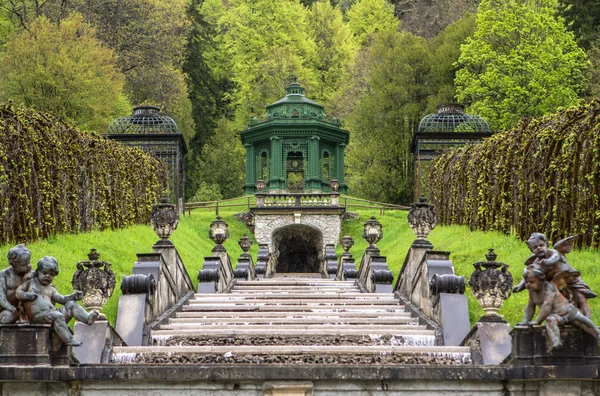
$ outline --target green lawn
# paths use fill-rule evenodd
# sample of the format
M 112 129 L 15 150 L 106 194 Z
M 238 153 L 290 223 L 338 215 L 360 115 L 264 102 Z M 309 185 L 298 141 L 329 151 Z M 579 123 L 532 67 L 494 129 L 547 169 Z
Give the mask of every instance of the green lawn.
M 42 256 L 49 255 L 58 258 L 61 271 L 54 284 L 61 293 L 72 293 L 71 280 L 77 261 L 86 260 L 90 248 L 97 248 L 103 260 L 111 262 L 117 278 L 117 289 L 103 310 L 113 325 L 120 291 L 119 287 L 122 276 L 129 275 L 136 259 L 136 253 L 152 252 L 152 246 L 158 239 L 150 226 L 137 225 L 124 230 L 110 231 L 98 231 L 73 235 L 61 235 L 51 239 L 30 244 L 33 267 Z M 499 260 L 508 264 L 516 283 L 520 281 L 524 260 L 530 255 L 525 243 L 513 237 L 491 232 L 472 232 L 461 226 L 437 227 L 429 237 L 436 250 L 450 251 L 456 273 L 468 279 L 473 270 L 473 262 L 484 261 L 488 248 L 494 248 Z M 342 233 L 351 235 L 356 243 L 351 250 L 358 263 L 367 244 L 361 237 L 364 222 L 373 215 L 383 224 L 384 236 L 378 245 L 383 255 L 387 256 L 387 260 L 396 277 L 407 251 L 415 237 L 407 222 L 405 211 L 387 211 L 381 217 L 378 209 L 352 210 L 359 214 L 358 218 L 344 221 Z M 181 218 L 178 229 L 174 232 L 171 239 L 177 248 L 195 285 L 198 271 L 201 267 L 204 257 L 209 255 L 214 244 L 208 238 L 208 227 L 215 218 L 215 209 L 198 209 Z M 568 256 L 569 262 L 582 273 L 583 278 L 593 290 L 600 291 L 600 269 L 594 264 L 600 260 L 600 254 L 596 251 L 585 250 L 572 252 Z M 234 264 L 242 252 L 237 243 L 244 233 L 248 233 L 247 227 L 235 218 L 235 214 L 246 209 L 242 206 L 220 208 L 220 214 L 229 225 L 231 236 L 225 244 Z M 527 291 L 510 297 L 500 312 L 512 324 L 521 320 L 523 310 L 527 300 Z M 467 289 L 471 322 L 476 321 L 483 312 Z M 600 316 L 600 303 L 598 298 L 590 300 L 594 317 Z M 0 246 L 0 257 L 5 257 L 11 246 Z M 228 204 L 247 204 L 246 197 Z M 258 245 L 254 244 L 250 253 L 256 258 Z M 338 246 L 338 253 L 344 251 Z

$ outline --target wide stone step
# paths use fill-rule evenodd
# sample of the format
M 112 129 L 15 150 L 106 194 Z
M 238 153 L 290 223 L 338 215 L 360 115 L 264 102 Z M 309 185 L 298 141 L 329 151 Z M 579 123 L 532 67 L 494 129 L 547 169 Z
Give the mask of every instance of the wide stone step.
M 330 324 L 351 325 L 362 324 L 366 325 L 377 324 L 414 324 L 418 323 L 417 318 L 403 317 L 371 318 L 357 317 L 335 318 L 337 317 L 324 317 L 302 317 L 280 318 L 259 317 L 249 318 L 169 318 L 169 324 L 194 324 L 202 326 L 208 325 L 212 326 L 216 324 L 226 325 L 244 325 L 259 324 L 263 325 L 267 324 L 271 325 L 294 324 Z
M 405 330 L 419 330 L 426 329 L 426 327 L 415 323 L 388 325 L 358 324 L 331 324 L 333 323 L 319 324 L 270 325 L 260 324 L 243 324 L 235 326 L 221 323 L 217 323 L 205 325 L 199 325 L 195 323 L 170 323 L 159 326 L 159 330 L 203 330 L 207 329 L 216 330 L 228 330 L 233 327 L 238 328 L 250 328 L 276 334 L 290 330 L 299 331 L 304 330 L 309 331 L 313 330 L 320 331 L 325 333 L 337 331 L 338 328 L 351 329 L 368 334 L 380 331 L 395 331 L 399 333 Z
M 378 310 L 361 310 L 356 312 L 341 312 L 337 311 L 321 312 L 312 312 L 308 311 L 294 312 L 266 312 L 244 311 L 212 312 L 198 312 L 194 311 L 182 312 L 177 312 L 175 318 L 205 318 L 209 320 L 215 320 L 237 318 L 241 319 L 248 318 L 318 318 L 332 318 L 330 319 L 344 318 L 411 318 L 410 312 L 400 311 L 390 312 Z
M 311 335 L 301 334 L 297 335 L 281 334 L 268 334 L 225 336 L 219 335 L 187 335 L 183 336 L 171 335 L 156 335 L 152 334 L 150 344 L 158 346 L 226 346 L 233 347 L 239 345 L 341 345 L 353 346 L 364 345 L 380 345 L 431 346 L 435 345 L 435 334 L 431 332 L 427 334 L 387 335 L 355 335 L 321 334 Z
M 245 311 L 268 312 L 319 312 L 323 313 L 342 312 L 360 312 L 364 311 L 377 312 L 405 312 L 403 306 L 399 305 L 352 305 L 338 304 L 334 305 L 310 304 L 299 305 L 255 304 L 233 304 L 201 304 L 187 305 L 183 306 L 183 311 L 209 312 L 222 311 Z
M 281 288 L 273 289 L 275 288 L 248 289 L 238 289 L 234 288 L 230 294 L 242 294 L 265 293 L 302 293 L 306 294 L 325 293 L 353 293 L 358 294 L 362 292 L 357 288 L 320 288 L 316 289 L 298 288 Z
M 273 346 L 236 346 L 233 348 L 230 346 L 161 346 L 141 347 L 137 346 L 129 347 L 115 347 L 113 351 L 115 355 L 124 354 L 156 353 L 207 354 L 266 355 L 289 354 L 405 354 L 415 355 L 430 354 L 470 354 L 470 347 L 442 346 L 357 346 L 305 345 L 289 345 L 279 346 L 275 345 Z
M 334 305 L 341 306 L 346 306 L 357 305 L 355 306 L 367 305 L 371 306 L 376 305 L 394 306 L 393 300 L 383 299 L 343 299 L 339 298 L 335 299 L 329 298 L 320 299 L 302 298 L 280 299 L 270 299 L 266 298 L 258 299 L 238 299 L 216 298 L 208 298 L 204 299 L 191 299 L 188 306 L 205 305 L 205 304 L 218 305 L 222 304 L 225 305 L 237 304 L 252 305 L 290 305 L 292 306 L 305 305 L 313 307 L 318 306 L 330 306 Z
M 320 287 L 356 287 L 356 282 L 352 281 L 335 281 L 324 279 L 290 280 L 262 279 L 258 281 L 237 281 L 234 287 L 259 287 L 268 286 L 270 287 L 285 286 Z
M 215 295 L 216 294 L 195 294 L 193 298 L 189 300 L 190 303 L 199 302 L 213 302 L 233 300 L 241 301 L 270 300 L 287 300 L 291 299 L 312 300 L 329 300 L 333 301 L 340 300 L 355 300 L 359 301 L 366 300 L 372 301 L 383 300 L 390 302 L 399 301 L 391 294 L 357 293 L 320 293 L 318 292 L 309 294 L 307 293 L 265 293 L 261 292 L 248 294 L 231 293 Z
M 355 328 L 357 327 L 331 326 L 326 329 L 322 327 L 318 329 L 303 329 L 295 327 L 284 332 L 286 336 L 319 335 L 324 335 L 323 331 L 327 330 L 327 334 L 345 336 L 343 335 L 358 336 L 378 336 L 391 335 L 399 336 L 422 335 L 434 335 L 434 331 L 421 327 L 415 326 L 400 329 L 396 327 L 384 329 L 378 328 L 372 331 L 365 332 L 365 329 Z M 155 330 L 151 331 L 153 336 L 180 336 L 184 337 L 209 335 L 226 336 L 234 337 L 248 335 L 257 335 L 266 336 L 276 334 L 277 329 L 273 327 L 260 328 L 245 326 L 234 327 L 230 326 L 221 328 L 207 328 L 209 327 L 186 329 L 175 329 Z

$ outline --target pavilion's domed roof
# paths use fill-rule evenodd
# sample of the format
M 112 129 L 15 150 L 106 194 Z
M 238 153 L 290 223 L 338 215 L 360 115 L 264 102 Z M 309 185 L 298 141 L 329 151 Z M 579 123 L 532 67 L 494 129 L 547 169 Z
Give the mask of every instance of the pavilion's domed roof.
M 176 123 L 172 118 L 160 114 L 160 108 L 156 106 L 144 105 L 134 107 L 132 116 L 121 117 L 111 122 L 108 128 L 108 134 L 161 134 L 180 133 Z
M 466 114 L 464 111 L 464 106 L 456 103 L 450 103 L 437 106 L 437 113 L 427 115 L 421 120 L 418 128 L 418 132 L 491 132 L 489 125 L 482 117 L 472 114 Z

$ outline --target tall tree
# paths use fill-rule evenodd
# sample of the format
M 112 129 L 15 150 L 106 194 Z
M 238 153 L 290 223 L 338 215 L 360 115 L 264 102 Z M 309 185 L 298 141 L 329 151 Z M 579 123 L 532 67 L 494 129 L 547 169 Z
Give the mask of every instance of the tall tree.
M 256 0 L 252 1 L 234 0 L 228 2 L 227 8 L 218 0 L 206 0 L 202 6 L 203 14 L 208 22 L 216 20 L 219 27 L 219 49 L 206 58 L 217 78 L 229 75 L 234 84 L 234 89 L 230 97 L 235 110 L 235 119 L 233 127 L 239 130 L 245 127 L 252 116 L 261 115 L 264 111 L 265 106 L 283 96 L 285 87 L 294 75 L 310 90 L 314 85 L 314 74 L 309 63 L 314 59 L 315 45 L 308 35 L 306 24 L 307 11 L 298 0 Z
M 386 0 L 357 0 L 346 13 L 348 21 L 348 25 L 356 37 L 359 43 L 363 45 L 367 43 L 370 35 L 374 32 L 378 32 L 382 33 L 390 31 L 397 31 L 400 21 L 394 15 L 394 6 Z
M 600 0 L 559 0 L 558 6 L 560 15 L 564 18 L 568 29 L 574 32 L 576 36 L 577 42 L 581 47 L 587 50 L 596 42 L 600 39 Z
M 430 70 L 432 61 L 426 40 L 408 33 L 388 32 L 376 36 L 368 58 L 370 65 L 370 71 L 366 79 L 368 94 L 362 95 L 347 121 L 346 125 L 352 134 L 348 155 L 348 163 L 347 178 L 352 194 L 382 201 L 407 204 L 413 200 L 413 162 L 410 146 L 413 132 L 424 113 L 430 91 Z
M 75 121 L 80 127 L 104 132 L 109 121 L 128 108 L 128 103 L 123 94 L 124 76 L 118 72 L 113 51 L 103 46 L 95 37 L 93 28 L 82 20 L 81 15 L 75 14 L 63 20 L 60 26 L 52 24 L 44 17 L 40 17 L 29 26 L 29 30 L 13 36 L 7 44 L 6 52 L 0 59 L 0 100 L 12 99 L 40 111 L 46 111 Z
M 312 99 L 328 107 L 331 102 L 333 95 L 337 92 L 347 76 L 349 68 L 358 49 L 358 46 L 350 30 L 343 20 L 342 12 L 337 8 L 332 6 L 328 0 L 320 0 L 313 4 L 308 17 L 308 25 L 311 37 L 316 45 L 316 55 L 312 65 L 317 71 L 316 92 L 313 92 Z
M 449 25 L 437 35 L 434 39 L 430 41 L 430 49 L 434 60 L 432 64 L 433 90 L 433 95 L 430 97 L 428 111 L 433 112 L 436 106 L 443 103 L 453 102 L 456 93 L 454 84 L 457 68 L 457 64 L 461 51 L 461 46 L 466 42 L 467 38 L 474 34 L 476 26 L 476 14 L 467 13 L 463 17 L 453 24 Z
M 477 15 L 477 30 L 463 47 L 458 63 L 459 69 L 456 76 L 457 99 L 470 104 L 470 110 L 486 118 L 493 128 L 510 128 L 522 117 L 535 117 L 575 103 L 584 87 L 585 81 L 584 73 L 588 61 L 583 50 L 577 46 L 573 35 L 555 15 L 557 0 L 482 0 Z

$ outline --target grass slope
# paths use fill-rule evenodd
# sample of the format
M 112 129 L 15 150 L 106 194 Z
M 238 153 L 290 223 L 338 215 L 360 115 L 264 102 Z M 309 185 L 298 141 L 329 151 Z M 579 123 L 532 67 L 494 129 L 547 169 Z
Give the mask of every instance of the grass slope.
M 55 285 L 62 294 L 72 293 L 71 280 L 77 262 L 86 260 L 90 247 L 98 249 L 102 260 L 109 261 L 117 277 L 117 289 L 103 310 L 109 319 L 114 324 L 120 291 L 119 287 L 122 276 L 130 275 L 137 253 L 151 252 L 157 238 L 150 226 L 137 225 L 124 230 L 108 231 L 97 231 L 75 235 L 64 235 L 27 245 L 32 252 L 32 266 L 45 254 L 58 258 L 61 273 L 55 280 Z M 530 254 L 525 243 L 513 237 L 492 232 L 471 231 L 462 226 L 438 226 L 429 237 L 436 250 L 450 251 L 455 270 L 458 275 L 464 275 L 467 281 L 473 270 L 473 262 L 484 261 L 488 248 L 494 248 L 499 260 L 508 264 L 516 285 L 520 281 L 524 261 Z M 355 244 L 351 251 L 358 263 L 367 244 L 361 237 L 363 225 L 373 215 L 383 224 L 384 236 L 378 245 L 395 275 L 397 276 L 409 247 L 415 237 L 407 222 L 407 213 L 402 211 L 386 211 L 382 217 L 377 209 L 353 209 L 360 217 L 344 221 L 342 235 L 349 234 L 354 238 Z M 208 238 L 209 225 L 215 218 L 214 209 L 199 209 L 181 218 L 178 228 L 171 237 L 179 252 L 195 285 L 197 284 L 196 276 L 202 265 L 204 256 L 209 256 L 214 245 Z M 244 233 L 248 233 L 247 227 L 234 217 L 237 212 L 245 210 L 246 197 L 227 204 L 240 204 L 240 207 L 220 207 L 220 214 L 229 225 L 231 235 L 225 245 L 234 264 L 242 252 L 237 243 Z M 582 273 L 583 278 L 593 290 L 600 291 L 600 269 L 596 264 L 600 258 L 598 251 L 584 250 L 571 252 L 568 256 L 569 262 Z M 512 325 L 520 321 L 527 301 L 527 291 L 511 296 L 500 311 Z M 483 313 L 472 294 L 467 290 L 471 323 L 475 322 Z M 598 298 L 590 300 L 594 318 L 600 316 L 600 302 Z M 0 257 L 5 257 L 10 246 L 0 246 Z M 250 252 L 255 258 L 258 248 L 255 242 Z M 344 252 L 339 246 L 338 253 Z

